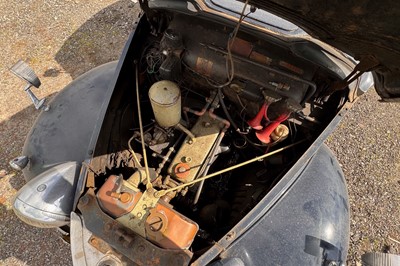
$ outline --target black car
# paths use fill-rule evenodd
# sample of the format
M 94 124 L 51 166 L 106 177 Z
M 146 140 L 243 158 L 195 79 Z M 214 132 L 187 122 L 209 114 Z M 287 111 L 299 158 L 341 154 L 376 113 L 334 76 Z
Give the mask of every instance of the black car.
M 38 227 L 59 228 L 69 235 L 74 265 L 345 265 L 349 242 L 349 206 L 345 179 L 337 160 L 323 142 L 329 136 L 358 97 L 374 86 L 383 101 L 396 101 L 399 97 L 399 54 L 397 20 L 400 10 L 397 3 L 367 2 L 350 1 L 339 3 L 312 1 L 140 0 L 142 12 L 118 62 L 111 62 L 93 69 L 72 82 L 49 103 L 38 100 L 30 90 L 31 86 L 40 87 L 40 81 L 22 60 L 12 68 L 13 72 L 28 82 L 26 89 L 41 113 L 26 140 L 22 156 L 10 162 L 12 166 L 23 171 L 27 183 L 17 194 L 13 202 L 14 211 L 24 222 Z

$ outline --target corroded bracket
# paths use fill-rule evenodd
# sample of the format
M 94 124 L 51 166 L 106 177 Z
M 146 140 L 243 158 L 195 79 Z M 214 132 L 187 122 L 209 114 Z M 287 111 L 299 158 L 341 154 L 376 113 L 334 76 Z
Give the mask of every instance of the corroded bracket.
M 188 265 L 192 256 L 192 255 L 189 251 L 179 250 L 172 250 L 162 249 L 156 246 L 122 225 L 110 217 L 101 210 L 97 202 L 93 189 L 90 189 L 80 200 L 78 204 L 78 208 L 81 212 L 86 228 L 96 236 L 104 240 L 113 248 L 131 260 L 139 265 Z

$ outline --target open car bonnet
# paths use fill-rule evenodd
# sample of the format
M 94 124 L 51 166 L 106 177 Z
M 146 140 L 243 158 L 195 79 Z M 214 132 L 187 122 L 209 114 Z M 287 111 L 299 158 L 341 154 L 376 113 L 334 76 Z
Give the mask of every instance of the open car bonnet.
M 375 87 L 382 99 L 388 101 L 400 101 L 400 49 L 399 42 L 400 30 L 398 26 L 400 14 L 400 3 L 393 1 L 349 1 L 323 2 L 315 0 L 249 0 L 248 4 L 260 9 L 270 12 L 295 24 L 312 36 L 350 55 L 363 64 L 363 71 L 372 71 L 374 75 Z M 196 0 L 206 2 L 205 0 Z

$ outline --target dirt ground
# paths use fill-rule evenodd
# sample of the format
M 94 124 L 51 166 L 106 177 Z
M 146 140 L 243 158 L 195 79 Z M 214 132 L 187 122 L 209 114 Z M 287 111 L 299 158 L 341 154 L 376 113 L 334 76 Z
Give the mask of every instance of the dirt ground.
M 8 68 L 21 58 L 29 62 L 39 76 L 43 85 L 34 91 L 40 97 L 51 97 L 77 76 L 98 65 L 118 58 L 124 44 L 138 15 L 138 10 L 131 1 L 125 0 L 118 1 L 106 0 L 100 1 L 57 0 L 0 1 L 0 39 L 1 43 L 0 56 L 0 226 L 0 265 L 71 265 L 69 246 L 63 243 L 54 230 L 34 228 L 23 223 L 13 214 L 10 203 L 11 198 L 24 183 L 22 175 L 8 167 L 8 161 L 16 156 L 20 155 L 25 137 L 38 114 L 23 91 L 23 82 L 10 74 Z M 351 235 L 348 265 L 359 264 L 361 254 L 368 251 L 382 251 L 398 253 L 400 248 L 400 196 L 400 119 L 397 114 L 400 105 L 392 103 L 380 103 L 379 98 L 373 90 L 358 101 L 336 131 L 327 142 L 339 159 L 347 178 L 351 207 Z

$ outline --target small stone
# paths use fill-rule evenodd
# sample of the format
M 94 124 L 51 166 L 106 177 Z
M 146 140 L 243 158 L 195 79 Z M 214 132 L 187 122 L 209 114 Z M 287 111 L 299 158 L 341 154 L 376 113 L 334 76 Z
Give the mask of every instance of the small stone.
M 0 170 L 0 178 L 1 178 L 7 175 L 8 173 L 5 169 L 1 169 L 3 170 Z

